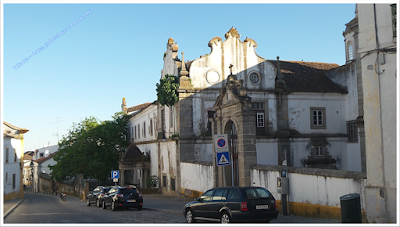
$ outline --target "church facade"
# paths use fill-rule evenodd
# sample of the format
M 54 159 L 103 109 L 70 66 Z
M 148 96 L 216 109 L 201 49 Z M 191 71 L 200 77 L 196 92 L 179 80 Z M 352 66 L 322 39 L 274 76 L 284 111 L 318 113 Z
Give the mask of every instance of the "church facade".
M 121 109 L 131 116 L 128 126 L 131 144 L 126 156 L 148 163 L 138 165 L 139 161 L 121 162 L 123 183 L 127 182 L 145 185 L 145 181 L 151 176 L 157 177 L 163 193 L 173 195 L 178 193 L 193 192 L 201 193 L 211 187 L 226 185 L 251 185 L 251 167 L 257 165 L 281 165 L 285 162 L 288 166 L 365 172 L 365 142 L 363 131 L 362 110 L 362 86 L 355 56 L 346 49 L 347 63 L 342 66 L 336 64 L 296 61 L 268 60 L 256 54 L 257 43 L 249 37 L 242 41 L 236 28 L 231 28 L 225 35 L 225 40 L 219 37 L 212 38 L 207 45 L 212 49 L 210 53 L 191 61 L 185 61 L 182 51 L 182 60 L 178 58 L 178 46 L 172 38 L 168 40 L 161 77 L 168 74 L 176 76 L 179 80 L 179 101 L 171 107 L 148 103 L 133 107 L 127 109 L 125 98 Z M 217 157 L 214 151 L 214 135 L 227 134 L 230 165 L 217 166 Z M 348 42 L 354 42 L 354 32 L 349 22 L 343 35 Z M 192 174 L 192 178 L 187 177 L 193 165 L 198 166 L 198 172 Z

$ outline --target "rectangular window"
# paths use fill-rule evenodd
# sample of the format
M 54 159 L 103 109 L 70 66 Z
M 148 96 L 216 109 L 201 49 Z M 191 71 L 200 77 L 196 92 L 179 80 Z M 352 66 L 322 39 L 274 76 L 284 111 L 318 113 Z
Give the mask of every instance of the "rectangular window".
M 163 179 L 163 187 L 167 187 L 167 178 L 164 174 L 162 181 Z
M 137 139 L 137 129 L 135 125 L 135 139 Z
M 323 147 L 321 146 L 316 146 L 315 149 L 315 155 L 318 156 L 323 156 Z
M 17 162 L 17 151 L 18 150 L 14 149 L 14 162 Z
M 13 181 L 12 184 L 14 190 L 16 186 L 16 174 L 13 174 L 13 178 L 12 181 Z
M 150 134 L 152 137 L 153 133 L 153 126 L 152 119 L 150 119 L 150 127 L 149 125 L 150 130 Z
M 325 107 L 318 107 L 320 108 L 315 107 L 311 107 L 310 109 L 310 113 L 311 129 L 326 129 L 326 121 Z
M 174 191 L 175 191 L 175 179 L 173 178 L 171 178 L 171 190 Z
M 138 126 L 138 138 L 140 138 L 141 131 L 140 128 L 140 123 Z
M 252 102 L 251 105 L 251 109 L 254 110 L 264 110 L 264 103 L 262 102 Z
M 162 125 L 162 130 L 165 131 L 165 113 L 164 109 L 162 110 L 161 111 L 161 116 L 162 120 L 161 118 L 162 123 L 161 121 Z
M 146 122 L 143 122 L 143 137 L 146 137 Z
M 9 161 L 9 148 L 6 148 L 6 153 L 5 156 L 6 154 L 5 160 L 7 164 Z
M 173 106 L 171 106 L 170 111 L 170 127 L 173 127 Z
M 44 155 L 44 153 L 39 153 L 39 157 L 43 157 Z
M 264 127 L 264 113 L 257 113 L 257 127 Z
M 131 140 L 133 143 L 134 135 L 134 131 L 132 126 L 131 128 Z
M 389 6 L 391 6 L 392 22 L 392 28 L 393 34 L 393 38 L 396 38 L 397 34 L 397 13 L 396 4 L 392 4 Z

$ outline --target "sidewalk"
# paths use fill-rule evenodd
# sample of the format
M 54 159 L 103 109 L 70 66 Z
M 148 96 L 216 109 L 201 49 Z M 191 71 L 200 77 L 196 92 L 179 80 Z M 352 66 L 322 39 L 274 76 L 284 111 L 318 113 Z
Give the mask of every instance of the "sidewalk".
M 24 200 L 22 199 L 13 199 L 15 200 L 4 201 L 3 206 L 3 218 L 6 218 L 8 215 L 9 214 Z
M 144 194 L 143 199 L 143 210 L 153 210 L 161 212 L 174 214 L 183 216 L 183 208 L 185 204 L 193 200 L 193 198 L 185 197 L 187 198 L 179 197 L 181 198 L 168 196 L 161 194 Z M 310 223 L 328 223 L 332 224 L 337 223 L 341 223 L 341 220 L 335 219 L 325 219 L 311 218 L 299 216 L 283 216 L 280 214 L 277 219 L 272 220 L 270 223 L 291 223 L 295 224 Z M 17 200 L 4 201 L 4 218 L 16 208 L 24 199 L 17 199 Z M 85 206 L 85 201 L 81 200 L 74 196 L 68 196 L 67 194 L 67 199 L 66 203 L 80 203 Z

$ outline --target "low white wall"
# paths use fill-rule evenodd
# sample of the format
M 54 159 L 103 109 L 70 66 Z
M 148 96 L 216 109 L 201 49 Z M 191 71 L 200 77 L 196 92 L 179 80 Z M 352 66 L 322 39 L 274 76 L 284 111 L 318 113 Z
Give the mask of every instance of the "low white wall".
M 209 189 L 213 188 L 213 166 L 209 165 L 205 165 L 203 164 L 181 162 L 180 167 L 181 165 L 181 188 L 184 189 L 188 189 L 197 191 L 204 192 Z
M 289 182 L 289 188 L 290 192 L 289 197 L 290 202 L 293 202 L 319 205 L 340 207 L 340 197 L 347 194 L 356 193 L 360 193 L 361 208 L 365 210 L 364 195 L 364 187 L 366 179 L 361 179 L 357 177 L 354 178 L 350 176 L 357 176 L 357 173 L 344 171 L 315 169 L 311 170 L 305 170 L 307 173 L 299 173 L 298 167 L 295 174 L 290 169 L 288 174 Z M 280 175 L 280 170 L 267 170 L 254 168 L 251 172 L 253 186 L 261 186 L 267 188 L 277 200 L 280 200 L 280 195 L 277 191 L 277 179 Z M 313 171 L 321 171 L 317 174 L 310 173 Z M 300 168 L 304 170 L 306 168 Z M 337 171 L 336 173 L 332 171 Z

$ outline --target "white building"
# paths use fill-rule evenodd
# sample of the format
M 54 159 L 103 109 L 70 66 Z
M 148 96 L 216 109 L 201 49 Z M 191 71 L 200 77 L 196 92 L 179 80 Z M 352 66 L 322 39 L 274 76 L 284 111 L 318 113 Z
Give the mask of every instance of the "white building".
M 398 201 L 396 193 L 398 173 L 396 169 L 398 157 L 398 153 L 396 149 L 397 141 L 396 127 L 398 114 L 397 109 L 397 98 L 396 96 L 398 80 L 398 60 L 396 56 L 397 52 L 398 35 L 396 22 L 397 18 L 397 13 L 396 4 L 357 4 L 357 12 L 359 31 L 358 37 L 359 41 L 358 53 L 360 56 L 364 96 L 364 114 L 366 149 L 367 177 L 367 185 L 365 188 L 365 195 L 368 221 L 374 223 L 395 223 L 397 214 L 396 205 Z
M 36 160 L 44 157 L 48 157 L 49 155 L 54 153 L 58 151 L 59 147 L 58 145 L 50 145 L 45 144 L 42 148 L 37 149 L 34 151 L 33 160 Z
M 20 128 L 10 124 L 6 122 L 3 122 L 3 160 L 4 168 L 3 175 L 4 183 L 3 181 L 4 187 L 3 191 L 4 193 L 4 199 L 5 201 L 18 198 L 24 198 L 23 185 L 23 173 L 22 171 L 23 167 L 21 163 L 23 159 L 24 151 L 24 134 L 28 132 L 28 130 L 24 128 Z
M 170 107 L 166 106 L 145 104 L 131 108 L 141 109 L 133 114 L 128 126 L 133 146 L 144 154 L 149 154 L 150 160 L 147 175 L 139 173 L 139 176 L 155 175 L 159 177 L 163 192 L 169 194 L 173 194 L 187 190 L 200 192 L 209 187 L 221 185 L 220 167 L 216 168 L 212 134 L 228 134 L 230 147 L 230 158 L 232 165 L 226 171 L 229 185 L 248 185 L 250 177 L 250 165 L 281 165 L 286 155 L 289 166 L 336 169 L 363 172 L 362 155 L 362 141 L 356 125 L 361 110 L 358 93 L 361 82 L 357 77 L 356 61 L 350 61 L 344 67 L 336 64 L 295 61 L 266 60 L 255 53 L 257 43 L 248 37 L 242 42 L 236 29 L 232 28 L 225 35 L 225 41 L 218 37 L 213 38 L 208 44 L 212 52 L 195 60 L 186 62 L 178 58 L 178 46 L 172 38 L 168 39 L 162 75 L 170 74 L 180 78 L 179 102 Z M 203 169 L 208 174 L 198 173 L 205 183 L 199 185 L 199 179 L 186 174 L 197 168 Z M 124 98 L 121 110 L 129 112 Z M 346 39 L 353 38 L 349 34 Z
M 33 161 L 31 166 L 33 173 L 33 189 L 36 191 L 42 191 L 44 190 L 43 185 L 41 181 L 41 178 L 50 178 L 51 171 L 49 167 L 49 166 L 53 166 L 58 162 L 54 161 L 53 157 L 57 151 L 51 154 Z M 51 187 L 49 187 L 45 189 L 51 189 Z

